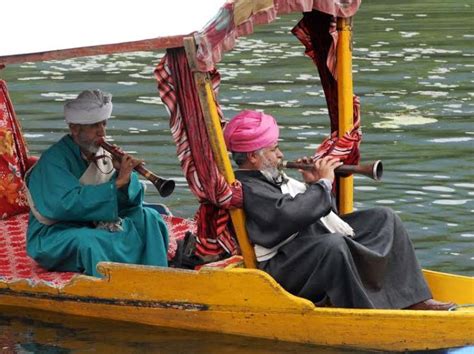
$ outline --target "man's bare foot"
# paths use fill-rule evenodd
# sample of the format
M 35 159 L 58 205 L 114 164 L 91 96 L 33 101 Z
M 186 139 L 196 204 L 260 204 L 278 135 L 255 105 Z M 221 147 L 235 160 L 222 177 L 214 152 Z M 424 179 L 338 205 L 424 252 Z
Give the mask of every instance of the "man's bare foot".
M 446 311 L 455 306 L 456 306 L 456 304 L 451 302 L 441 302 L 433 299 L 430 299 L 423 301 L 410 306 L 405 309 L 412 310 L 429 310 L 442 311 Z

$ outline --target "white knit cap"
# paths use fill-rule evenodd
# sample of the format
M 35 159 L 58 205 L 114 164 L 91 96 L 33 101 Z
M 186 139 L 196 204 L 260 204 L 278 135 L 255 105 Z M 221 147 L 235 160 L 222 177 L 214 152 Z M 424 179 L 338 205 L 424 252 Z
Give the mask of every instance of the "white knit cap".
M 111 101 L 113 96 L 109 93 L 103 92 L 99 90 L 85 90 L 80 93 L 77 98 L 69 101 L 64 106 L 64 113 L 66 122 L 76 124 L 94 124 L 107 119 L 110 118 L 113 106 Z

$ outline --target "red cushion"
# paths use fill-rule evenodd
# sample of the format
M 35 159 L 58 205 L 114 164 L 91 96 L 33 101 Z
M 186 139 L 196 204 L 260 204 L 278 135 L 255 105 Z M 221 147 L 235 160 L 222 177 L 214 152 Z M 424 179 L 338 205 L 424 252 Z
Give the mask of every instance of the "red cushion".
M 26 146 L 21 134 L 21 130 L 15 115 L 5 82 L 0 79 L 0 219 L 5 219 L 9 217 L 29 210 L 26 197 L 23 178 L 26 171 L 28 160 Z
M 40 283 L 45 283 L 52 287 L 61 288 L 69 282 L 75 274 L 71 272 L 50 272 L 42 268 L 32 259 L 26 254 L 26 233 L 28 221 L 28 213 L 19 214 L 6 220 L 0 220 L 0 280 L 4 282 L 15 282 L 21 279 L 27 279 L 30 285 L 36 285 Z
M 0 281 L 9 282 L 15 282 L 21 279 L 27 279 L 30 285 L 35 285 L 41 283 L 45 283 L 52 287 L 61 288 L 67 284 L 73 277 L 77 273 L 67 272 L 51 272 L 46 270 L 40 266 L 26 254 L 26 234 L 28 222 L 28 213 L 23 214 L 19 214 L 6 220 L 0 220 Z M 172 216 L 163 216 L 169 230 L 170 244 L 168 251 L 168 259 L 172 259 L 175 255 L 176 251 L 176 241 L 180 239 L 184 238 L 186 231 L 196 232 L 195 221 Z

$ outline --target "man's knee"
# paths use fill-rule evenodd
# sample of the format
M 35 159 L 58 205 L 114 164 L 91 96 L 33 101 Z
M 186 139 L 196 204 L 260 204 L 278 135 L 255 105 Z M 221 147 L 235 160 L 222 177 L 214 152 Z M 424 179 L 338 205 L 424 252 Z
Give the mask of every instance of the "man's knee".
M 90 254 L 95 251 L 96 251 L 102 248 L 101 247 L 97 239 L 91 235 L 88 235 L 88 237 L 78 237 L 75 242 L 78 253 L 82 255 L 86 255 Z
M 348 251 L 348 246 L 344 236 L 343 235 L 338 233 L 334 233 L 329 236 L 328 237 L 325 243 L 326 250 L 327 254 L 332 256 L 333 257 L 341 257 L 341 256 L 345 257 Z
M 390 220 L 397 219 L 398 217 L 395 212 L 391 208 L 385 207 L 375 207 L 371 209 L 370 210 L 372 214 L 371 216 L 377 220 Z

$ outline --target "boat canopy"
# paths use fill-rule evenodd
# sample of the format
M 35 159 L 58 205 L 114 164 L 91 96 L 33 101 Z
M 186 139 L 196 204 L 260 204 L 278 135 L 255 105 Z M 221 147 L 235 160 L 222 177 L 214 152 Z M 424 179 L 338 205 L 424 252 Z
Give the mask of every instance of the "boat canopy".
M 323 142 L 315 153 L 316 157 L 331 155 L 350 165 L 359 162 L 360 123 L 358 98 L 352 94 L 351 66 L 345 65 L 345 76 L 336 69 L 336 57 L 338 64 L 351 61 L 340 57 L 341 52 L 350 52 L 350 18 L 358 10 L 361 0 L 216 0 L 196 1 L 176 0 L 164 2 L 136 0 L 124 10 L 116 2 L 83 0 L 78 8 L 64 8 L 59 0 L 29 1 L 21 0 L 9 1 L 2 2 L 2 21 L 23 18 L 31 30 L 26 33 L 13 29 L 0 48 L 0 68 L 5 64 L 58 59 L 121 52 L 166 49 L 166 53 L 155 70 L 159 94 L 169 111 L 171 131 L 177 147 L 177 155 L 191 191 L 199 198 L 200 206 L 196 214 L 198 250 L 200 256 L 217 256 L 242 253 L 245 261 L 249 259 L 244 252 L 243 243 L 237 232 L 238 244 L 233 236 L 236 226 L 232 213 L 242 207 L 242 193 L 240 185 L 236 183 L 223 140 L 217 141 L 226 122 L 217 100 L 220 77 L 216 67 L 224 52 L 232 49 L 237 38 L 252 33 L 254 26 L 271 22 L 281 14 L 296 12 L 303 13 L 302 18 L 292 31 L 304 46 L 304 50 L 317 67 L 325 94 L 331 122 L 331 135 Z M 338 119 L 341 112 L 350 125 L 340 127 Z M 8 28 L 16 28 L 15 23 L 2 22 Z M 340 82 L 350 82 L 350 89 L 346 90 Z M 339 43 L 346 43 L 344 49 L 339 51 Z M 339 38 L 336 21 L 342 34 Z M 207 123 L 214 118 L 213 127 Z M 229 227 L 231 217 L 234 228 Z M 26 13 L 35 14 L 30 18 Z M 239 223 L 243 226 L 243 216 Z M 189 22 L 186 14 L 190 14 Z
M 181 37 L 201 29 L 215 15 L 226 0 L 208 0 L 204 1 L 186 0 L 160 1 L 138 0 L 124 3 L 108 0 L 101 1 L 85 0 L 66 6 L 62 0 L 2 0 L 2 27 L 11 29 L 8 35 L 3 36 L 0 51 L 0 56 L 52 51 L 140 41 L 150 39 Z
M 255 25 L 271 22 L 280 14 L 295 12 L 308 12 L 314 9 L 334 16 L 347 17 L 353 16 L 359 7 L 361 0 L 209 0 L 202 1 L 188 0 L 159 1 L 137 0 L 123 5 L 115 1 L 107 0 L 102 1 L 84 0 L 72 6 L 65 6 L 62 0 L 2 0 L 2 28 L 10 29 L 8 35 L 3 36 L 0 48 L 0 65 L 33 61 L 41 61 L 120 52 L 141 51 L 153 51 L 166 48 L 181 47 L 185 37 L 194 34 L 199 47 L 197 55 L 201 69 L 209 69 L 221 59 L 222 52 L 232 49 L 237 37 L 252 33 Z M 214 27 L 218 23 L 220 28 Z

